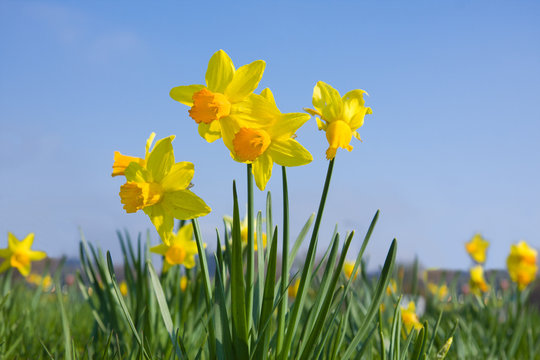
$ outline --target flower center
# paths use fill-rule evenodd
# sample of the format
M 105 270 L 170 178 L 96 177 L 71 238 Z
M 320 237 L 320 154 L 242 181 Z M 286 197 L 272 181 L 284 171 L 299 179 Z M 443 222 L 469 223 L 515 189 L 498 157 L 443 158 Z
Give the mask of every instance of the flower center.
M 352 138 L 352 131 L 349 125 L 345 121 L 341 120 L 337 120 L 329 123 L 326 132 L 326 136 L 330 146 L 329 147 L 326 154 L 329 160 L 334 158 L 336 153 L 337 148 L 343 148 L 350 151 L 354 148 L 349 144 Z
M 205 88 L 193 94 L 193 100 L 194 104 L 189 111 L 189 115 L 198 123 L 202 122 L 208 124 L 215 120 L 228 116 L 230 113 L 231 105 L 227 98 L 222 93 L 214 93 Z
M 254 161 L 259 156 L 266 151 L 271 142 L 271 139 L 267 132 L 261 129 L 241 128 L 239 132 L 234 136 L 233 143 L 234 149 L 238 157 L 242 161 Z
M 178 245 L 172 245 L 167 251 L 165 255 L 165 258 L 168 263 L 172 265 L 181 264 L 182 264 L 186 256 L 186 252 L 184 248 Z
M 147 183 L 127 182 L 126 184 L 122 185 L 120 191 L 121 203 L 124 204 L 124 208 L 127 213 L 133 213 L 146 207 L 156 204 L 162 199 L 163 193 L 161 185 L 157 183 Z
M 10 261 L 12 267 L 16 267 L 16 268 L 28 266 L 30 263 L 30 259 L 27 253 L 25 252 L 15 252 L 11 257 Z

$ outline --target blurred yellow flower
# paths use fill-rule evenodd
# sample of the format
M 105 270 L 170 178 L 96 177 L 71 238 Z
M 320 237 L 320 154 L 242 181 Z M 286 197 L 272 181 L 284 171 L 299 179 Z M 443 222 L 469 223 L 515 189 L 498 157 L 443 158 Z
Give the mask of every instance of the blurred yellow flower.
M 234 64 L 225 51 L 219 50 L 211 58 L 205 75 L 206 85 L 194 85 L 174 87 L 170 92 L 171 98 L 190 107 L 189 115 L 199 125 L 198 130 L 200 135 L 210 143 L 222 137 L 220 120 L 243 118 L 253 119 L 257 115 L 254 111 L 250 96 L 258 86 L 264 72 L 265 62 L 260 59 L 235 70 Z
M 351 278 L 355 263 L 354 261 L 345 261 L 343 268 L 343 270 L 347 279 L 350 279 Z M 354 275 L 353 280 L 354 280 L 357 278 L 359 271 L 360 268 L 358 266 L 357 270 Z
M 145 159 L 131 156 L 123 155 L 119 152 L 115 151 L 114 155 L 113 172 L 111 176 L 115 176 L 124 175 L 125 170 L 130 163 L 134 162 L 138 163 L 142 168 L 146 167 L 147 160 L 150 152 L 149 151 L 156 134 L 153 131 L 147 140 L 146 144 Z
M 253 164 L 253 172 L 256 184 L 260 190 L 264 190 L 272 174 L 273 163 L 287 167 L 306 165 L 312 161 L 312 156 L 299 142 L 294 139 L 296 131 L 310 118 L 308 114 L 298 113 L 288 113 L 282 114 L 277 107 L 272 92 L 268 89 L 264 89 L 261 95 L 252 94 L 252 98 L 256 112 L 262 113 L 254 119 L 241 117 L 235 120 L 226 118 L 222 122 L 222 133 L 224 143 L 231 152 L 233 159 L 240 162 Z
M 410 333 L 412 329 L 420 330 L 423 326 L 418 319 L 416 312 L 415 302 L 409 302 L 407 307 L 401 307 L 401 315 L 403 324 L 405 328 L 406 336 Z
M 489 286 L 486 281 L 484 275 L 484 269 L 480 264 L 470 269 L 470 279 L 469 283 L 471 292 L 475 294 L 480 295 L 481 293 L 489 291 Z
M 42 251 L 36 251 L 30 250 L 34 240 L 34 233 L 28 234 L 24 239 L 20 241 L 10 232 L 8 232 L 8 247 L 4 249 L 0 249 L 0 257 L 5 259 L 0 266 L 0 273 L 5 271 L 11 267 L 17 268 L 22 275 L 26 277 L 30 273 L 31 267 L 31 262 L 41 260 L 46 257 L 46 253 Z
M 243 246 L 246 246 L 248 242 L 248 220 L 246 216 L 241 223 L 241 238 Z M 266 248 L 267 242 L 267 237 L 265 233 L 264 234 L 263 232 L 261 241 L 262 239 L 263 248 Z M 258 233 L 254 232 L 254 249 L 256 252 L 258 248 L 257 241 L 257 234 Z
M 194 165 L 189 162 L 183 162 L 175 163 L 172 141 L 175 136 L 170 136 L 156 142 L 155 146 L 148 156 L 145 168 L 136 162 L 131 162 L 124 171 L 127 182 L 121 186 L 119 195 L 127 213 L 133 213 L 142 209 L 150 218 L 164 242 L 167 243 L 167 235 L 173 230 L 174 218 L 185 220 L 207 215 L 211 210 L 203 200 L 189 190 L 191 180 L 194 174 Z
M 316 109 L 304 109 L 316 118 L 319 130 L 324 130 L 329 143 L 329 147 L 326 152 L 326 157 L 329 161 L 334 158 L 338 148 L 343 148 L 350 151 L 354 148 L 349 144 L 353 136 L 360 140 L 360 136 L 356 130 L 364 124 L 364 118 L 366 114 L 372 114 L 371 108 L 364 106 L 365 102 L 362 95 L 367 94 L 364 90 L 354 90 L 350 91 L 341 97 L 338 91 L 328 84 L 320 81 L 316 84 L 313 93 L 313 105 Z
M 183 275 L 180 280 L 180 287 L 181 291 L 185 291 L 187 288 L 188 282 L 188 280 L 187 276 Z
M 123 296 L 127 296 L 128 292 L 128 287 L 126 281 L 121 281 L 120 285 L 119 283 L 119 288 L 121 293 Z
M 297 279 L 294 283 L 288 287 L 288 296 L 292 298 L 295 298 L 297 295 L 299 287 L 300 281 L 300 279 Z
M 397 293 L 397 284 L 395 280 L 394 279 L 390 279 L 389 283 L 386 289 L 386 292 L 388 296 L 392 295 Z
M 433 296 L 439 300 L 445 300 L 448 295 L 448 288 L 446 284 L 439 285 L 432 283 L 428 283 L 427 286 L 428 290 Z
M 507 259 L 507 267 L 511 280 L 517 283 L 519 290 L 522 290 L 535 279 L 538 268 L 536 263 L 537 259 L 537 251 L 528 245 L 525 241 L 522 241 L 517 244 L 511 245 L 510 253 Z
M 195 265 L 195 256 L 198 252 L 196 243 L 193 239 L 193 228 L 192 224 L 185 224 L 176 234 L 172 233 L 168 234 L 166 244 L 165 242 L 151 248 L 150 251 L 164 256 L 163 272 L 166 272 L 171 266 L 178 265 L 183 265 L 187 268 L 193 268 Z
M 474 261 L 481 264 L 485 262 L 486 258 L 486 252 L 488 247 L 490 243 L 486 240 L 479 234 L 475 234 L 471 240 L 465 244 L 466 250 L 471 257 Z

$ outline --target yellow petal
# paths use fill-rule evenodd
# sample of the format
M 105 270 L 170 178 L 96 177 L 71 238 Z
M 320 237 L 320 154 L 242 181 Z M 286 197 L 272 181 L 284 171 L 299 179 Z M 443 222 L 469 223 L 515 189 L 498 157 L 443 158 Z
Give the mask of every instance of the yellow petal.
M 135 162 L 131 162 L 127 167 L 124 172 L 125 177 L 128 182 L 146 182 L 149 180 L 148 171 L 145 169 L 139 164 Z
M 145 159 L 147 159 L 148 158 L 150 149 L 155 138 L 156 134 L 155 132 L 152 132 L 147 140 L 145 148 Z
M 304 107 L 304 111 L 305 111 L 311 115 L 314 116 L 319 116 L 319 117 L 323 115 L 318 111 L 313 109 L 305 108 Z
M 329 121 L 336 120 L 340 120 L 342 116 L 342 112 L 343 106 L 341 97 L 338 91 L 328 84 L 321 81 L 319 81 L 316 85 L 314 89 L 313 96 L 313 104 L 317 110 L 321 113 L 323 119 Z
M 272 92 L 269 88 L 264 88 L 260 95 L 264 97 L 266 99 L 272 103 L 277 107 L 274 96 Z
M 41 251 L 29 251 L 28 256 L 31 261 L 38 261 L 43 259 L 47 256 L 45 252 Z
M 150 251 L 157 254 L 162 255 L 164 255 L 170 247 L 163 243 L 161 244 L 160 244 L 150 248 Z
M 364 105 L 365 103 L 363 98 L 363 94 L 367 94 L 365 91 L 358 89 L 350 91 L 344 95 L 342 99 L 343 103 L 343 120 L 348 123 L 352 130 L 356 130 L 363 125 L 364 119 L 368 109 Z
M 306 122 L 311 118 L 308 114 L 300 113 L 287 113 L 282 115 L 270 129 L 269 129 L 272 139 L 281 138 L 289 138 Z
M 224 93 L 227 86 L 232 81 L 235 71 L 233 63 L 229 56 L 223 50 L 219 50 L 212 56 L 209 62 L 205 78 L 207 86 L 210 91 L 215 92 Z
M 166 212 L 162 202 L 148 207 L 145 207 L 143 210 L 150 218 L 162 240 L 167 243 L 168 239 L 167 234 L 173 231 L 174 223 L 174 219 L 172 215 Z
M 255 180 L 257 187 L 262 191 L 265 189 L 266 185 L 270 178 L 272 173 L 273 162 L 271 157 L 267 153 L 263 153 L 253 162 L 253 166 L 252 170 Z
M 231 102 L 236 102 L 240 101 L 252 93 L 257 87 L 262 77 L 265 66 L 265 62 L 261 60 L 258 60 L 241 67 L 236 71 L 232 80 L 227 87 L 225 91 L 225 94 Z
M 220 138 L 221 138 L 221 126 L 219 121 L 213 121 L 208 124 L 203 122 L 199 123 L 198 127 L 198 131 L 201 137 L 203 137 L 207 142 L 211 143 Z
M 30 249 L 33 243 L 35 234 L 33 233 L 31 233 L 27 235 L 20 243 L 21 248 Z
M 175 136 L 170 136 L 157 141 L 153 149 L 148 158 L 147 167 L 152 177 L 152 180 L 156 182 L 160 182 L 170 170 L 175 161 L 174 157 L 174 153 L 172 145 L 172 141 Z
M 273 103 L 263 96 L 255 94 L 252 94 L 241 102 L 232 105 L 230 117 L 239 124 L 239 127 L 258 128 L 264 128 L 272 126 L 282 115 L 278 108 Z
M 164 192 L 186 189 L 189 185 L 193 177 L 194 173 L 194 165 L 189 162 L 179 162 L 172 165 L 171 169 L 168 173 L 162 180 L 161 184 Z
M 194 267 L 196 263 L 195 264 L 195 260 L 194 255 L 186 257 L 186 258 L 183 263 L 183 264 L 186 268 L 190 269 Z
M 322 130 L 326 131 L 328 126 L 329 125 L 318 117 L 316 117 L 316 119 L 318 130 Z
M 18 266 L 17 268 L 22 275 L 26 277 L 30 272 L 31 270 L 31 263 L 29 263 L 23 266 Z
M 188 86 L 178 86 L 171 89 L 170 93 L 170 97 L 175 100 L 185 105 L 189 106 L 193 106 L 193 100 L 192 98 L 193 94 L 201 90 L 206 86 L 202 85 L 190 85 Z
M 185 241 L 189 241 L 191 243 L 193 238 L 193 234 L 194 232 L 193 227 L 191 223 L 188 223 L 179 229 L 178 234 L 178 238 L 179 238 Z
M 280 165 L 285 166 L 297 166 L 304 165 L 310 163 L 313 159 L 311 154 L 299 143 L 293 139 L 286 139 L 284 140 L 277 140 L 273 141 L 267 151 L 271 157 L 274 162 Z
M 18 248 L 20 242 L 19 241 L 11 232 L 8 232 L 8 248 L 11 250 Z
M 172 215 L 174 218 L 182 220 L 188 220 L 208 214 L 211 210 L 203 200 L 189 190 L 177 190 L 177 191 L 166 193 L 163 198 L 162 204 L 166 212 Z

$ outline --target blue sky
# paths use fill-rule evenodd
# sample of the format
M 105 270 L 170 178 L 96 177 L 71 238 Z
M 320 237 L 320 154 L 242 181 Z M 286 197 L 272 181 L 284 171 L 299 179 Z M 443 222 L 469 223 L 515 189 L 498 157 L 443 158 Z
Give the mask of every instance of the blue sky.
M 222 226 L 221 217 L 232 212 L 231 180 L 237 179 L 244 202 L 245 165 L 233 162 L 221 141 L 209 145 L 199 136 L 185 106 L 170 99 L 167 92 L 174 86 L 202 83 L 209 57 L 220 48 L 226 50 L 237 66 L 262 58 L 268 64 L 259 88 L 271 87 L 282 112 L 297 112 L 311 105 L 312 88 L 319 79 L 332 85 L 342 93 L 358 87 L 369 92 L 367 103 L 374 110 L 360 130 L 363 143 L 354 140 L 352 153 L 339 151 L 320 240 L 325 246 L 336 223 L 341 231 L 358 230 L 352 249 L 356 251 L 375 211 L 381 208 L 381 217 L 368 249 L 371 266 L 381 264 L 393 237 L 398 238 L 398 258 L 408 262 L 416 253 L 426 267 L 466 268 L 470 263 L 462 244 L 479 231 L 491 242 L 487 267 L 503 267 L 511 243 L 523 239 L 540 248 L 540 104 L 540 4 L 536 2 L 468 1 L 424 2 L 241 2 L 234 4 L 198 2 L 104 2 L 0 1 L 0 188 L 0 235 L 12 231 L 19 237 L 36 232 L 35 248 L 45 250 L 52 256 L 77 254 L 79 225 L 89 239 L 119 256 L 115 230 L 127 228 L 134 234 L 152 227 L 143 214 L 125 214 L 117 196 L 122 180 L 110 177 L 114 150 L 142 157 L 146 138 L 154 130 L 159 138 L 174 134 L 176 160 L 195 163 L 194 191 L 211 206 L 214 212 L 200 221 L 208 244 L 215 245 L 214 228 Z M 289 169 L 291 201 L 292 235 L 297 233 L 308 216 L 316 210 L 327 166 L 325 138 L 312 119 L 298 133 L 298 139 L 315 156 L 311 165 Z M 276 166 L 270 184 L 278 217 L 281 191 L 280 169 Z M 264 193 L 257 193 L 256 206 L 264 208 Z

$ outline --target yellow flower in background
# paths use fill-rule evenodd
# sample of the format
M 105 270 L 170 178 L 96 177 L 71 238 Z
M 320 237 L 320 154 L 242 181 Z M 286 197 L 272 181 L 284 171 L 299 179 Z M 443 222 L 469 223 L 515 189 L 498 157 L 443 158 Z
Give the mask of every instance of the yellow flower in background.
M 193 239 L 193 228 L 192 224 L 188 224 L 180 228 L 177 234 L 171 233 L 167 235 L 167 243 L 160 244 L 151 248 L 150 251 L 164 256 L 163 272 L 166 272 L 171 266 L 178 265 L 183 265 L 187 268 L 193 268 L 195 265 L 195 256 L 198 252 L 196 243 Z
M 277 107 L 272 92 L 268 89 L 264 89 L 260 96 L 253 93 L 251 97 L 256 104 L 254 109 L 261 114 L 255 118 L 243 117 L 235 120 L 229 119 L 222 121 L 222 132 L 224 143 L 231 152 L 231 156 L 238 162 L 254 164 L 252 171 L 257 185 L 260 190 L 264 190 L 272 173 L 273 163 L 288 167 L 306 165 L 312 161 L 312 156 L 299 142 L 294 139 L 296 131 L 310 118 L 308 114 L 298 113 L 288 113 L 282 114 Z
M 469 283 L 472 293 L 479 295 L 484 292 L 487 292 L 490 288 L 485 279 L 484 274 L 484 269 L 480 264 L 470 269 L 470 279 Z
M 537 251 L 529 246 L 525 241 L 522 241 L 517 244 L 511 245 L 510 253 L 507 259 L 507 266 L 510 277 L 512 281 L 517 283 L 519 290 L 522 290 L 535 279 L 538 268 L 536 263 L 537 259 Z
M 416 313 L 416 307 L 414 302 L 409 302 L 408 307 L 401 307 L 401 315 L 406 334 L 407 336 L 411 332 L 413 328 L 417 330 L 421 330 L 423 326 L 420 322 Z
M 256 115 L 250 96 L 258 86 L 264 72 L 265 62 L 258 60 L 236 69 L 231 59 L 223 50 L 218 50 L 210 59 L 205 77 L 206 85 L 194 85 L 174 87 L 170 92 L 171 98 L 190 107 L 189 115 L 199 125 L 198 130 L 200 135 L 210 143 L 222 137 L 220 120 L 230 119 L 235 120 L 240 117 L 252 119 Z
M 397 293 L 397 284 L 395 280 L 394 279 L 390 279 L 389 283 L 386 289 L 386 292 L 388 296 L 392 295 Z
M 8 232 L 8 247 L 4 249 L 0 249 L 0 257 L 5 259 L 0 266 L 0 273 L 6 271 L 9 267 L 17 268 L 22 275 L 26 277 L 30 273 L 31 267 L 31 262 L 41 260 L 46 257 L 46 253 L 42 251 L 36 251 L 30 250 L 34 240 L 34 233 L 28 234 L 24 239 L 20 241 L 10 232 Z
M 183 162 L 175 163 L 172 141 L 175 136 L 170 136 L 156 142 L 155 146 L 148 156 L 146 167 L 142 167 L 138 162 L 131 162 L 124 171 L 127 182 L 121 186 L 119 195 L 127 213 L 133 213 L 142 209 L 150 218 L 164 242 L 167 243 L 167 234 L 173 231 L 174 218 L 185 220 L 207 215 L 211 210 L 203 200 L 189 190 L 190 182 L 194 174 L 194 165 L 189 162 Z
M 304 109 L 316 118 L 319 130 L 324 130 L 329 143 L 329 147 L 326 152 L 326 157 L 329 161 L 334 158 L 338 148 L 343 148 L 350 151 L 354 148 L 349 144 L 353 136 L 359 140 L 361 140 L 360 136 L 356 130 L 364 124 L 364 118 L 366 114 L 372 114 L 371 108 L 363 106 L 365 103 L 362 95 L 367 94 L 364 90 L 354 90 L 347 92 L 342 98 L 338 91 L 328 84 L 319 81 L 314 88 L 313 97 L 313 105 L 316 109 Z
M 448 294 L 448 288 L 446 284 L 439 285 L 432 283 L 428 283 L 427 286 L 428 290 L 433 296 L 439 300 L 443 300 L 447 298 Z
M 153 131 L 147 140 L 146 145 L 145 158 L 141 158 L 130 156 L 124 155 L 117 151 L 115 151 L 114 155 L 113 172 L 110 176 L 115 176 L 124 175 L 125 170 L 130 163 L 134 162 L 138 163 L 141 167 L 145 168 L 150 153 L 149 151 L 156 134 Z
M 294 283 L 288 287 L 288 296 L 292 298 L 295 298 L 297 295 L 299 287 L 300 281 L 300 279 L 297 279 Z
M 121 293 L 124 297 L 127 296 L 128 292 L 128 287 L 126 281 L 122 281 L 119 285 L 119 289 Z
M 355 263 L 354 261 L 345 261 L 343 268 L 343 270 L 347 279 L 350 279 L 351 278 Z M 354 275 L 353 279 L 354 281 L 357 277 L 360 268 L 358 266 L 357 270 Z
M 187 288 L 188 282 L 188 280 L 187 276 L 183 275 L 180 280 L 180 287 L 181 291 L 185 291 Z
M 488 247 L 490 243 L 486 240 L 479 234 L 475 234 L 471 240 L 465 244 L 466 250 L 471 257 L 474 261 L 481 264 L 485 262 L 486 258 L 486 252 Z

